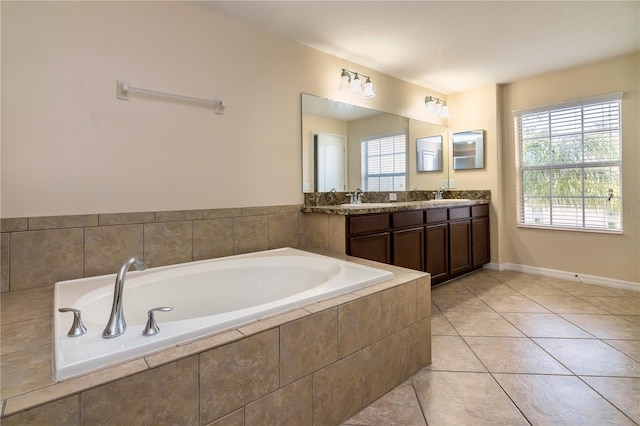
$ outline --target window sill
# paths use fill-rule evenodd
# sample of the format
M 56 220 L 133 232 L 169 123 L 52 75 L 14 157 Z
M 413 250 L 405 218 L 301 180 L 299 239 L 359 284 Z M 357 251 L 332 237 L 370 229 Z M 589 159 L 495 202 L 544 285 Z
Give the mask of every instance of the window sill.
M 624 230 L 619 230 L 615 229 L 611 230 L 607 229 L 581 228 L 564 227 L 527 224 L 517 224 L 517 228 L 536 229 L 542 230 L 561 231 L 595 233 L 617 235 L 622 235 Z

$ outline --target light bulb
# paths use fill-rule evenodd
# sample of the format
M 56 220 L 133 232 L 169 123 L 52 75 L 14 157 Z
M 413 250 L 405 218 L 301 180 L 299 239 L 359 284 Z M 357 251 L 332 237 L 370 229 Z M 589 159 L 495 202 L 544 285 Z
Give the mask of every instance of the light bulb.
M 362 94 L 363 98 L 371 98 L 375 97 L 375 94 L 373 90 L 373 85 L 368 76 L 367 79 L 364 85 L 364 90 Z
M 429 111 L 435 111 L 435 101 L 433 97 L 430 96 L 425 99 L 425 103 L 428 110 Z
M 342 91 L 348 91 L 349 89 L 351 80 L 350 76 L 347 71 L 343 69 L 342 72 L 340 79 L 339 90 Z
M 354 94 L 362 94 L 363 90 L 362 87 L 362 83 L 357 73 L 356 73 L 350 85 L 351 92 Z

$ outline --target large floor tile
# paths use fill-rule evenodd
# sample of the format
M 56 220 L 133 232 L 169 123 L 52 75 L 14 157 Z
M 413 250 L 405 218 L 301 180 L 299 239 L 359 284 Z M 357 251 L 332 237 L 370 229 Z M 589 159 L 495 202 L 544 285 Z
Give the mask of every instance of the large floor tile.
M 572 324 L 563 318 L 555 314 L 549 313 L 502 313 L 502 316 L 527 336 L 532 337 L 546 337 L 569 338 L 592 338 L 593 336 Z
M 487 370 L 462 338 L 458 336 L 432 336 L 432 364 L 424 368 L 430 370 L 461 371 L 486 372 Z
M 593 335 L 601 339 L 623 339 L 640 340 L 640 326 L 636 325 L 616 316 L 610 315 L 571 314 L 561 314 L 562 317 Z
M 565 296 L 549 295 L 528 295 L 529 298 L 548 309 L 550 311 L 556 313 L 570 313 L 593 314 L 607 314 L 607 312 L 600 308 L 577 297 L 570 295 Z
M 465 336 L 496 336 L 523 337 L 525 336 L 500 315 L 494 312 L 476 312 L 471 315 L 465 312 L 452 312 L 446 311 L 444 315 L 454 327 L 459 334 Z
M 431 315 L 431 327 L 432 335 L 459 335 L 443 314 L 439 312 Z
M 454 372 L 434 371 L 422 370 L 413 377 L 413 384 L 428 424 L 437 425 L 527 425 L 526 420 L 489 373 Z
M 616 315 L 640 315 L 640 299 L 637 299 L 625 297 L 613 297 L 591 296 L 580 297 L 586 301 L 601 308 L 610 313 Z
M 533 340 L 556 359 L 577 375 L 632 377 L 640 377 L 640 363 L 618 351 L 600 340 L 592 339 L 564 339 L 534 338 Z
M 616 293 L 609 289 L 603 286 L 588 284 L 576 281 L 559 280 L 552 278 L 543 278 L 544 281 L 576 296 L 616 296 Z
M 472 350 L 491 373 L 519 373 L 542 374 L 572 374 L 564 367 L 534 343 L 528 338 L 482 337 L 465 337 L 464 339 Z
M 344 425 L 381 426 L 427 426 L 414 390 L 410 382 L 400 385 L 345 422 Z
M 566 296 L 569 294 L 564 291 L 560 289 L 549 284 L 545 283 L 541 281 L 513 281 L 505 284 L 515 291 L 526 296 L 531 295 L 549 295 Z
M 640 340 L 603 340 L 608 344 L 628 356 L 640 362 Z
M 502 312 L 545 313 L 550 313 L 547 309 L 537 303 L 526 297 L 516 293 L 516 295 L 478 295 L 479 298 L 497 312 L 504 313 Z
M 441 312 L 494 312 L 488 305 L 478 298 L 472 295 L 460 295 L 442 294 L 444 295 L 436 294 L 432 294 L 432 299 Z
M 640 379 L 636 378 L 593 377 L 582 377 L 583 380 L 611 403 L 637 423 L 640 423 Z
M 626 416 L 575 376 L 528 375 L 496 374 L 495 378 L 530 422 L 535 425 L 620 425 L 633 424 Z
M 624 319 L 630 322 L 640 326 L 640 315 L 619 315 L 619 317 Z

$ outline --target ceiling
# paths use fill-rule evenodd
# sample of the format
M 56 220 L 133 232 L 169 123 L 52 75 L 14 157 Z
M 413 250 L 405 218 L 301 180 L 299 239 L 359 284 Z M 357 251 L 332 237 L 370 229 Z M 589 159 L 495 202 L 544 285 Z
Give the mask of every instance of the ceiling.
M 406 81 L 447 94 L 454 93 L 489 84 L 507 83 L 548 72 L 581 65 L 640 51 L 640 1 L 448 1 L 206 1 L 202 3 L 224 15 L 255 25 L 280 36 Z

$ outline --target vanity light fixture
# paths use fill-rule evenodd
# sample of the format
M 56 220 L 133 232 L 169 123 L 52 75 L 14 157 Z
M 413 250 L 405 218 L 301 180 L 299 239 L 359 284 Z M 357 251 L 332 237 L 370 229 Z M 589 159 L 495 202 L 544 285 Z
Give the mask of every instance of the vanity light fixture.
M 348 91 L 354 94 L 359 95 L 365 98 L 372 98 L 376 96 L 373 90 L 373 84 L 368 76 L 355 72 L 343 68 L 340 80 L 339 90 L 344 91 Z M 363 84 L 361 77 L 366 79 Z
M 450 117 L 449 108 L 445 101 L 435 97 L 431 96 L 427 96 L 425 99 L 425 104 L 429 112 L 434 113 L 438 115 L 442 118 L 446 118 Z

